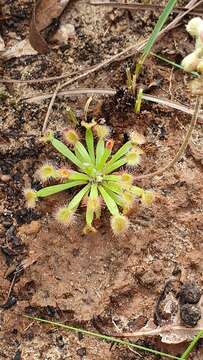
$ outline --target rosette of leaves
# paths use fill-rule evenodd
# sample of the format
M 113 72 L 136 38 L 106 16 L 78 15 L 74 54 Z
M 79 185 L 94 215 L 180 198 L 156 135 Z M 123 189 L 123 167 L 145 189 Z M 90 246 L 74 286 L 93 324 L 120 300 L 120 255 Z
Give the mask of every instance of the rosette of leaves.
M 109 138 L 109 130 L 107 126 L 103 126 L 92 123 L 91 124 L 83 123 L 86 128 L 85 141 L 85 145 L 80 141 L 78 133 L 72 129 L 64 131 L 64 138 L 66 145 L 61 141 L 54 137 L 53 133 L 49 132 L 46 137 L 47 141 L 74 166 L 75 169 L 67 167 L 55 168 L 52 164 L 46 163 L 39 169 L 38 173 L 42 181 L 52 180 L 60 183 L 53 185 L 47 186 L 37 191 L 30 189 L 25 189 L 24 193 L 29 207 L 34 207 L 37 200 L 73 188 L 78 188 L 78 192 L 66 206 L 59 208 L 56 214 L 56 218 L 60 223 L 70 226 L 74 221 L 76 212 L 80 204 L 85 204 L 86 208 L 86 224 L 84 228 L 84 232 L 95 231 L 93 224 L 94 218 L 99 219 L 101 215 L 101 210 L 105 205 L 111 214 L 111 227 L 115 235 L 125 233 L 129 226 L 129 221 L 127 215 L 128 211 L 132 208 L 136 198 L 141 198 L 143 202 L 147 205 L 151 203 L 153 195 L 151 191 L 145 191 L 141 188 L 133 184 L 134 180 L 133 175 L 124 171 L 118 172 L 119 169 L 125 165 L 133 167 L 139 164 L 142 151 L 139 145 L 143 144 L 144 138 L 135 131 L 130 134 L 130 139 L 112 155 L 113 140 Z M 95 133 L 98 139 L 96 145 L 94 138 Z

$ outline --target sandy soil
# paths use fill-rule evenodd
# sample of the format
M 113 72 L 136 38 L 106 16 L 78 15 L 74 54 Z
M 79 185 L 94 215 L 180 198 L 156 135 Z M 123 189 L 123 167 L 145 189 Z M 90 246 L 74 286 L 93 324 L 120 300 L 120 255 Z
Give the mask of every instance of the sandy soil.
M 36 170 L 44 161 L 49 160 L 56 164 L 63 164 L 64 160 L 50 147 L 40 142 L 40 133 L 49 102 L 28 103 L 21 98 L 50 92 L 55 89 L 56 83 L 14 84 L 0 84 L 0 118 L 1 122 L 0 139 L 1 184 L 0 267 L 0 314 L 0 359 L 46 360 L 53 359 L 123 360 L 138 359 L 152 360 L 158 357 L 144 353 L 137 354 L 129 349 L 41 325 L 24 318 L 25 313 L 97 331 L 102 328 L 107 334 L 134 331 L 145 325 L 149 319 L 154 317 L 157 302 L 168 280 L 176 281 L 170 290 L 177 299 L 182 284 L 189 282 L 201 288 L 203 284 L 201 255 L 203 248 L 202 184 L 201 123 L 197 125 L 193 135 L 193 145 L 189 146 L 185 155 L 176 165 L 162 176 L 139 182 L 142 187 L 153 190 L 157 195 L 151 208 L 145 208 L 138 202 L 130 215 L 131 227 L 125 237 L 116 238 L 111 234 L 108 212 L 104 211 L 96 234 L 82 235 L 84 223 L 84 208 L 79 212 L 76 224 L 70 229 L 64 229 L 57 224 L 53 215 L 56 208 L 64 202 L 64 194 L 41 201 L 35 210 L 26 209 L 22 192 L 25 186 L 32 185 L 37 189 L 41 186 L 36 177 Z M 76 72 L 96 64 L 119 52 L 126 47 L 140 40 L 151 32 L 158 16 L 157 12 L 131 12 L 102 7 L 93 7 L 79 0 L 70 2 L 61 19 L 75 26 L 75 36 L 66 45 L 53 48 L 48 55 L 25 56 L 8 60 L 0 60 L 0 73 L 3 77 L 20 79 L 34 79 Z M 70 87 L 95 88 L 116 88 L 119 92 L 113 97 L 94 97 L 90 112 L 99 122 L 104 121 L 110 126 L 117 146 L 125 142 L 129 130 L 133 128 L 145 135 L 147 142 L 144 146 L 145 155 L 140 166 L 134 170 L 134 174 L 147 173 L 167 163 L 175 154 L 191 119 L 190 115 L 155 104 L 144 102 L 139 115 L 133 112 L 133 97 L 126 91 L 125 70 L 127 65 L 133 69 L 137 56 L 133 56 L 128 59 L 116 62 Z M 151 56 L 146 62 L 139 80 L 139 86 L 144 86 L 146 92 L 180 102 L 192 107 L 194 100 L 186 86 L 189 79 L 181 70 L 174 69 Z M 3 20 L 1 24 L 1 33 L 7 48 L 28 35 L 32 1 L 24 0 L 2 1 Z M 178 63 L 192 47 L 193 42 L 183 28 L 189 17 L 176 29 L 167 34 L 156 46 L 156 51 Z M 49 128 L 57 132 L 68 125 L 66 106 L 71 105 L 77 113 L 79 120 L 83 117 L 83 109 L 87 96 L 57 99 L 49 120 Z M 178 356 L 187 344 L 172 346 L 161 343 L 158 337 L 135 339 L 140 344 L 168 352 Z M 189 359 L 199 360 L 203 358 L 202 347 L 200 343 Z M 165 321 L 162 311 L 158 320 L 158 325 Z M 68 200 L 74 193 L 70 191 L 65 195 Z M 14 287 L 9 292 L 13 280 Z

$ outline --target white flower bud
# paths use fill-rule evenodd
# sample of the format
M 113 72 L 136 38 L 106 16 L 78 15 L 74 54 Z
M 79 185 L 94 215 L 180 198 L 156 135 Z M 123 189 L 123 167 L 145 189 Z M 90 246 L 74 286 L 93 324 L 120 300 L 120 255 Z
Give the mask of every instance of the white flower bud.
M 191 19 L 186 26 L 186 28 L 187 32 L 188 32 L 193 36 L 199 36 L 200 32 L 203 28 L 203 21 L 200 17 L 196 17 L 192 19 Z
M 185 57 L 182 61 L 181 66 L 182 64 L 183 68 L 186 72 L 190 72 L 196 70 L 196 68 L 198 64 L 199 61 L 196 51 L 193 52 Z

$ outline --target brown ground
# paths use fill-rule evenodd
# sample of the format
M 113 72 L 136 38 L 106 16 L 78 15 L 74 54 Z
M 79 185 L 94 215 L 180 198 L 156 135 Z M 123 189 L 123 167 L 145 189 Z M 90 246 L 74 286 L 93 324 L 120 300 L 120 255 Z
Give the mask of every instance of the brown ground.
M 34 174 L 41 163 L 48 159 L 57 164 L 64 161 L 53 150 L 40 142 L 40 134 L 48 103 L 30 104 L 20 101 L 21 97 L 50 91 L 56 86 L 45 83 L 31 85 L 1 84 L 1 178 L 2 182 L 0 243 L 1 247 L 0 260 L 0 303 L 5 304 L 0 311 L 0 359 L 47 359 L 129 360 L 141 359 L 152 360 L 158 357 L 147 354 L 135 354 L 129 349 L 88 338 L 37 324 L 22 316 L 28 314 L 73 324 L 96 331 L 95 326 L 101 323 L 109 335 L 118 331 L 118 327 L 124 332 L 138 329 L 145 325 L 148 319 L 153 317 L 157 300 L 166 282 L 173 277 L 179 281 L 189 281 L 203 286 L 201 254 L 203 243 L 201 236 L 203 221 L 201 210 L 201 197 L 203 189 L 201 178 L 202 158 L 198 151 L 201 139 L 200 124 L 196 128 L 193 135 L 195 147 L 189 147 L 183 159 L 172 169 L 162 176 L 140 182 L 142 187 L 156 191 L 156 199 L 150 210 L 138 204 L 130 216 L 131 226 L 129 233 L 124 238 L 114 238 L 110 230 L 108 213 L 104 211 L 98 233 L 82 237 L 81 230 L 85 223 L 82 209 L 74 227 L 65 230 L 58 225 L 53 217 L 54 209 L 63 202 L 63 195 L 42 201 L 34 211 L 26 210 L 22 193 L 24 186 L 31 184 L 36 188 L 40 186 Z M 63 16 L 76 28 L 76 36 L 65 46 L 51 50 L 48 55 L 32 55 L 1 62 L 0 75 L 10 78 L 34 79 L 56 75 L 66 71 L 71 73 L 96 64 L 149 34 L 154 26 L 158 14 L 150 12 L 130 13 L 123 10 L 115 10 L 89 6 L 81 1 L 71 1 Z M 132 97 L 121 90 L 116 97 L 95 98 L 91 110 L 99 121 L 103 118 L 111 126 L 113 135 L 118 145 L 123 142 L 129 129 L 134 128 L 146 136 L 145 155 L 142 165 L 136 169 L 135 174 L 147 173 L 168 162 L 175 154 L 190 120 L 190 116 L 150 103 L 144 103 L 140 114 L 133 113 Z M 187 78 L 181 70 L 171 70 L 171 67 L 151 57 L 146 61 L 139 83 L 144 86 L 149 93 L 192 105 L 194 101 L 186 87 Z M 2 22 L 1 34 L 8 46 L 28 35 L 32 1 L 27 0 L 3 1 L 3 15 L 9 17 Z M 83 81 L 78 87 L 121 88 L 125 86 L 125 69 L 127 65 L 133 66 L 135 59 L 131 58 L 113 64 Z M 166 35 L 157 45 L 156 51 L 177 62 L 192 48 L 192 40 L 186 35 L 183 21 L 180 27 Z M 65 107 L 71 104 L 82 120 L 82 111 L 86 97 L 56 100 L 49 124 L 50 129 L 59 130 L 68 125 Z M 186 345 L 173 347 L 162 344 L 158 338 L 139 339 L 138 343 L 178 355 Z M 199 360 L 203 358 L 203 352 L 200 344 L 189 359 Z M 8 300 L 9 289 L 14 276 L 15 283 Z

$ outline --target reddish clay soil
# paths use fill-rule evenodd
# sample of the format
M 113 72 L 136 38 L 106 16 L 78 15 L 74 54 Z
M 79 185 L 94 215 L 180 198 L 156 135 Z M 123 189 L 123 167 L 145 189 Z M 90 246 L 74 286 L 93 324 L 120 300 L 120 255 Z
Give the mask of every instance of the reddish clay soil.
M 0 359 L 47 360 L 77 359 L 100 360 L 154 360 L 159 358 L 149 353 L 136 353 L 129 349 L 92 338 L 67 332 L 37 323 L 23 316 L 27 314 L 77 326 L 94 331 L 103 331 L 108 335 L 134 331 L 141 328 L 153 317 L 159 326 L 166 320 L 162 311 L 157 308 L 157 303 L 168 281 L 176 284 L 168 290 L 177 298 L 182 284 L 189 282 L 201 289 L 203 285 L 203 268 L 202 257 L 203 243 L 202 232 L 203 228 L 202 203 L 203 185 L 202 181 L 201 124 L 198 124 L 193 134 L 193 141 L 180 161 L 162 176 L 141 181 L 137 184 L 156 193 L 155 201 L 150 208 L 145 208 L 138 201 L 130 215 L 131 227 L 125 237 L 115 238 L 110 229 L 108 212 L 104 210 L 96 234 L 82 235 L 84 223 L 84 208 L 79 209 L 76 223 L 69 229 L 59 226 L 54 217 L 55 209 L 73 196 L 74 190 L 41 201 L 34 210 L 26 209 L 23 194 L 24 187 L 31 185 L 37 189 L 41 186 L 36 177 L 36 171 L 44 161 L 49 160 L 56 165 L 64 163 L 64 159 L 49 146 L 39 140 L 49 101 L 37 103 L 22 101 L 23 97 L 52 92 L 55 88 L 56 83 L 18 84 L 0 84 L 0 113 L 1 126 L 0 135 L 1 148 L 0 159 L 1 164 L 0 289 Z M 90 6 L 81 1 L 71 1 L 62 16 L 75 27 L 75 36 L 65 46 L 53 48 L 47 55 L 24 56 L 0 61 L 0 73 L 3 78 L 34 79 L 81 71 L 106 59 L 148 35 L 153 28 L 158 16 L 157 12 L 129 12 L 125 10 Z M 123 144 L 132 128 L 146 136 L 143 161 L 133 172 L 137 176 L 159 168 L 169 162 L 176 153 L 192 116 L 153 103 L 143 102 L 140 114 L 135 114 L 133 110 L 134 99 L 126 89 L 125 69 L 128 65 L 133 69 L 137 56 L 118 61 L 70 87 L 118 89 L 116 96 L 95 96 L 90 109 L 91 115 L 110 126 L 116 147 Z M 155 58 L 149 57 L 145 64 L 137 86 L 144 86 L 145 92 L 179 102 L 192 108 L 194 101 L 187 87 L 190 77 Z M 1 24 L 1 34 L 7 47 L 26 37 L 29 31 L 29 21 L 33 2 L 27 0 L 3 1 L 2 12 L 4 18 Z M 179 63 L 193 46 L 193 41 L 185 31 L 185 23 L 189 20 L 187 16 L 177 29 L 166 34 L 156 46 L 155 51 Z M 59 131 L 68 125 L 66 106 L 71 105 L 81 120 L 87 96 L 57 98 L 47 126 L 54 131 Z M 140 344 L 179 356 L 187 344 L 171 345 L 163 344 L 158 337 L 146 337 L 133 340 Z M 189 359 L 199 360 L 203 358 L 201 341 Z

